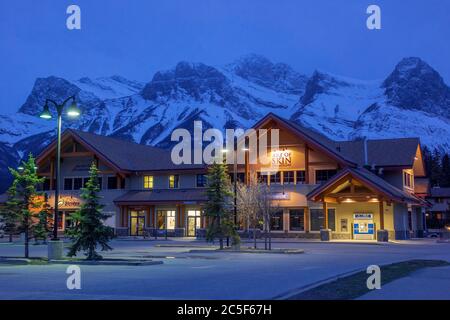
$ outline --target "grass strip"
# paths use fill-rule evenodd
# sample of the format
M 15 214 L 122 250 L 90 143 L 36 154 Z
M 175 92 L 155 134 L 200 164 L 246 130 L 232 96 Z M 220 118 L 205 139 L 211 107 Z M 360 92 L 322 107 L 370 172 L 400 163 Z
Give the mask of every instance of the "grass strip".
M 348 300 L 357 298 L 369 292 L 366 283 L 369 276 L 364 270 L 355 274 L 341 278 L 289 297 L 288 300 Z M 449 262 L 441 260 L 410 260 L 407 261 L 381 266 L 381 282 L 382 286 L 395 280 L 405 277 L 418 270 L 425 268 L 449 266 Z

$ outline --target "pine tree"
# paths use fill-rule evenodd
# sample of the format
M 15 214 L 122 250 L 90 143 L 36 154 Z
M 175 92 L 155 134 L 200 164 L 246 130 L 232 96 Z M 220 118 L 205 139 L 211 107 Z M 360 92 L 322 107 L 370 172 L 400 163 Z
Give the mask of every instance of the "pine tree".
M 50 225 L 49 223 L 51 219 L 52 214 L 51 212 L 51 208 L 48 202 L 48 197 L 45 197 L 45 200 L 39 213 L 34 216 L 37 218 L 38 222 L 34 227 L 33 231 L 36 243 L 37 243 L 39 239 L 43 240 L 45 244 L 50 230 Z
M 432 186 L 440 186 L 440 183 L 442 179 L 441 155 L 441 154 L 438 149 L 434 149 L 434 150 L 431 156 L 430 166 L 430 170 L 431 169 L 429 174 Z
M 205 206 L 205 213 L 212 220 L 208 227 L 206 237 L 208 241 L 212 241 L 217 238 L 219 239 L 221 249 L 223 249 L 223 239 L 227 236 L 231 236 L 235 244 L 237 240 L 236 235 L 235 227 L 232 221 L 231 199 L 232 193 L 226 165 L 222 163 L 215 163 L 209 167 L 207 179 L 207 195 L 208 199 Z
M 13 177 L 13 182 L 8 191 L 9 198 L 7 202 L 7 219 L 9 224 L 16 227 L 19 232 L 23 232 L 25 236 L 25 258 L 29 258 L 29 240 L 33 225 L 33 211 L 41 207 L 41 203 L 38 201 L 40 194 L 37 190 L 37 186 L 43 182 L 43 178 L 39 178 L 37 174 L 37 169 L 33 155 L 30 153 L 27 161 L 22 161 L 21 170 L 9 169 Z
M 74 256 L 80 251 L 84 251 L 88 260 L 99 260 L 103 257 L 96 252 L 97 245 L 101 246 L 101 251 L 112 250 L 108 243 L 114 236 L 113 228 L 104 225 L 103 221 L 107 219 L 110 215 L 104 214 L 102 210 L 104 206 L 99 203 L 100 199 L 98 193 L 100 190 L 99 185 L 98 170 L 94 162 L 90 168 L 90 177 L 85 188 L 82 189 L 81 198 L 85 201 L 77 211 L 68 218 L 73 221 L 72 226 L 67 230 L 67 234 L 71 237 L 72 241 L 68 255 L 70 257 Z

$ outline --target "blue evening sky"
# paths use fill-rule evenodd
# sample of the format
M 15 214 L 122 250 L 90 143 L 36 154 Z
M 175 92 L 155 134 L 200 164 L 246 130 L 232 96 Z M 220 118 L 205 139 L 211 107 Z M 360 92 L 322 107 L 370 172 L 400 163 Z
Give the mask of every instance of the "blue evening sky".
M 304 0 L 70 0 L 1 0 L 0 5 L 0 112 L 15 111 L 25 100 L 33 85 L 35 78 L 53 75 L 74 79 L 84 76 L 97 77 L 117 74 L 140 81 L 149 81 L 157 70 L 170 68 L 182 60 L 218 65 L 225 64 L 247 53 L 259 53 L 276 62 L 286 62 L 302 73 L 309 74 L 315 69 L 361 79 L 378 79 L 386 77 L 400 59 L 407 56 L 419 56 L 432 65 L 450 84 L 450 1 L 446 0 Z M 369 31 L 366 27 L 366 7 L 371 4 L 378 4 L 382 10 L 382 31 Z M 80 5 L 82 12 L 82 31 L 69 31 L 66 27 L 66 7 L 71 4 Z

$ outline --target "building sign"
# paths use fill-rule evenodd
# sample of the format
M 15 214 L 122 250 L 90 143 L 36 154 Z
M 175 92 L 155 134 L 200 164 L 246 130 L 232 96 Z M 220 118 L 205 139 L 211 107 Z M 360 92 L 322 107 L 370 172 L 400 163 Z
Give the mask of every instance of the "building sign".
M 290 198 L 289 193 L 285 193 L 279 192 L 277 193 L 272 193 L 269 195 L 270 199 L 275 200 L 289 200 Z
M 61 208 L 79 208 L 81 204 L 79 200 L 79 199 L 71 197 L 63 197 L 65 196 L 61 197 L 58 203 L 60 209 Z
M 371 213 L 355 213 L 354 215 L 354 219 L 357 220 L 373 220 L 373 214 Z
M 290 150 L 284 149 L 283 150 L 279 150 L 275 151 L 272 152 L 272 165 L 275 166 L 286 167 L 291 166 L 292 162 L 292 154 Z

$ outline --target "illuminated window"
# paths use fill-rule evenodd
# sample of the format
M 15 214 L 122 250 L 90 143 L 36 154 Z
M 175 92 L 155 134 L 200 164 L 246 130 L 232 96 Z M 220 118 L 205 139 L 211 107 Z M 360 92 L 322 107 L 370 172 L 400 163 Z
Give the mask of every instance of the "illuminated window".
M 152 189 L 154 185 L 154 181 L 153 176 L 144 176 L 144 188 L 147 189 Z
M 179 186 L 179 175 L 170 175 L 169 178 L 169 188 L 178 188 Z
M 413 188 L 413 176 L 409 173 L 405 171 L 403 173 L 404 186 L 409 188 Z
M 172 230 L 175 229 L 176 214 L 175 211 L 167 211 L 167 217 L 166 215 L 167 223 L 167 228 L 168 230 Z

